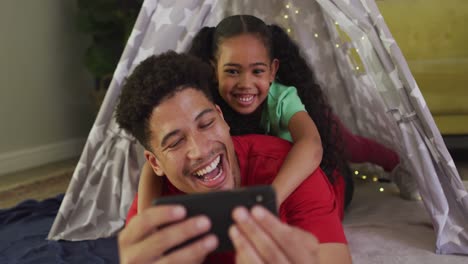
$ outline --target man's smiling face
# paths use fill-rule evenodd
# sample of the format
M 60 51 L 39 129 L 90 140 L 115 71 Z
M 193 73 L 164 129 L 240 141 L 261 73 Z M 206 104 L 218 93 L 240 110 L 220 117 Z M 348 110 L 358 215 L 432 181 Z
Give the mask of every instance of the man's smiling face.
M 171 97 L 166 99 L 153 109 L 148 123 L 151 133 L 150 144 L 154 152 L 145 151 L 145 156 L 158 176 L 165 175 L 174 186 L 185 193 L 203 192 L 224 189 L 231 189 L 238 185 L 240 180 L 239 168 L 232 140 L 229 133 L 229 128 L 222 116 L 220 109 L 215 105 L 200 91 L 190 88 L 185 88 Z

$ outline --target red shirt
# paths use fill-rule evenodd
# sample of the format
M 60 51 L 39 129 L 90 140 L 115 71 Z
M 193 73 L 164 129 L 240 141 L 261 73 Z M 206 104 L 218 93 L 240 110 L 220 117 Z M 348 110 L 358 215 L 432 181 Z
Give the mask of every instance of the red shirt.
M 282 221 L 310 232 L 322 243 L 347 243 L 340 218 L 343 214 L 343 201 L 344 185 L 341 179 L 333 187 L 323 172 L 319 167 L 283 202 L 279 209 L 279 216 Z M 275 137 L 260 135 L 245 135 L 232 137 L 240 168 L 242 186 L 248 186 L 264 184 L 271 184 L 274 179 L 291 147 L 289 142 Z M 226 253 L 209 256 L 206 263 L 227 263 L 234 262 L 233 254 Z M 137 195 L 127 216 L 127 223 L 137 212 Z M 164 195 L 182 193 L 167 181 L 168 185 L 164 191 Z M 334 193 L 339 191 L 336 198 Z

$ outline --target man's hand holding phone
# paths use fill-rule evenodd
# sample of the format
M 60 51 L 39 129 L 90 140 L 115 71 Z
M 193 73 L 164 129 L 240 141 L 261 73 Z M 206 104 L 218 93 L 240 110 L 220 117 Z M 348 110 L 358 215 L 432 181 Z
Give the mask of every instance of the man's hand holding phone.
M 178 196 L 170 196 L 155 200 L 156 206 L 145 210 L 134 217 L 119 235 L 119 248 L 121 263 L 159 263 L 157 261 L 175 263 L 202 263 L 208 254 L 217 251 L 235 250 L 236 254 L 236 263 L 316 263 L 318 248 L 318 241 L 309 233 L 281 222 L 276 216 L 276 199 L 273 189 L 267 185 L 230 191 Z
M 229 235 L 234 245 L 236 256 L 236 263 L 250 263 L 254 264 L 269 263 L 319 263 L 319 241 L 311 234 L 298 228 L 283 223 L 275 216 L 260 206 L 255 206 L 250 211 L 245 208 L 240 207 L 235 209 L 232 215 L 234 219 L 235 223 L 229 230 Z
M 159 263 L 157 261 L 173 263 L 202 263 L 206 256 L 218 246 L 218 240 L 214 235 L 208 234 L 193 242 L 177 250 L 167 254 L 163 254 L 175 246 L 207 232 L 211 227 L 211 221 L 205 216 L 198 216 L 186 218 L 187 214 L 185 207 L 174 205 L 162 205 L 146 209 L 134 217 L 119 235 L 118 239 L 120 259 L 121 263 Z
M 143 263 L 160 259 L 174 260 L 178 263 L 193 263 L 202 262 L 210 252 L 221 252 L 234 249 L 228 234 L 228 229 L 234 223 L 231 215 L 234 208 L 240 206 L 250 208 L 256 205 L 262 205 L 273 213 L 276 213 L 276 199 L 273 187 L 266 185 L 262 185 L 232 190 L 162 197 L 157 199 L 153 202 L 155 206 L 140 213 L 132 219 L 119 236 L 119 247 L 121 262 L 126 263 Z
M 268 185 L 259 185 L 257 186 L 239 188 L 227 191 L 216 191 L 204 193 L 198 193 L 187 195 L 168 196 L 159 198 L 154 201 L 154 205 L 181 205 L 185 208 L 188 217 L 203 215 L 208 217 L 211 222 L 211 227 L 208 232 L 216 235 L 219 243 L 215 251 L 218 252 L 232 251 L 234 249 L 231 241 L 228 235 L 228 229 L 233 224 L 232 213 L 233 209 L 240 206 L 251 208 L 255 205 L 262 205 L 276 215 L 276 200 L 275 193 L 272 187 Z M 189 244 L 199 237 L 194 237 L 196 238 L 183 243 L 170 250 L 171 251 Z

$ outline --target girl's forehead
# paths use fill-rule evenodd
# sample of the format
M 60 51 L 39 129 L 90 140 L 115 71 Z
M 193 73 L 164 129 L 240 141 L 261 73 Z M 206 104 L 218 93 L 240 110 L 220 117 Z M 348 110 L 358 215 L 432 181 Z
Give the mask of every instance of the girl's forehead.
M 237 36 L 233 37 L 224 39 L 220 44 L 218 51 L 222 54 L 227 53 L 234 54 L 238 53 L 243 54 L 251 52 L 257 53 L 261 51 L 262 55 L 269 53 L 266 46 L 263 40 L 257 36 L 250 34 L 244 34 Z
M 230 53 L 232 55 L 233 52 L 245 55 L 247 49 L 251 50 L 255 50 L 255 53 L 260 52 L 262 56 L 266 56 L 268 60 L 271 59 L 270 48 L 267 43 L 267 40 L 263 38 L 260 34 L 247 32 L 233 36 L 220 39 L 217 44 L 219 46 L 215 49 L 217 50 L 215 55 L 217 60 L 218 60 L 222 57 L 226 56 L 226 53 Z

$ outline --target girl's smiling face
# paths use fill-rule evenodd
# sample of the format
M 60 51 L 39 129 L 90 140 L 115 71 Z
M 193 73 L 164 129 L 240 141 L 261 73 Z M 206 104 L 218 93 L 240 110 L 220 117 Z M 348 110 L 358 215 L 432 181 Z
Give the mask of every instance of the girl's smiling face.
M 280 62 L 276 59 L 271 60 L 267 50 L 263 42 L 256 36 L 252 34 L 243 34 L 238 36 L 224 39 L 219 47 L 217 56 L 216 71 L 219 84 L 219 93 L 223 99 L 232 109 L 241 114 L 251 114 L 259 107 L 266 98 L 268 94 L 270 83 L 274 80 Z

